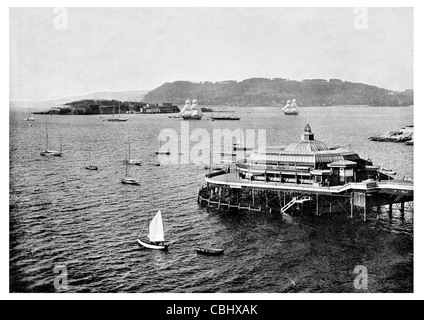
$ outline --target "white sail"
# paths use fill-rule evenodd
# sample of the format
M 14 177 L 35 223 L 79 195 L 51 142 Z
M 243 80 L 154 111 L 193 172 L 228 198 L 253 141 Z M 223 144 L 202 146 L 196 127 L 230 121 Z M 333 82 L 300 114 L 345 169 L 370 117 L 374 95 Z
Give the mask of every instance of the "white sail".
M 296 102 L 296 99 L 293 99 L 291 106 L 292 110 L 293 108 L 295 112 L 296 110 L 297 112 L 298 106 Z
M 283 111 L 290 107 L 291 106 L 291 102 L 289 99 L 286 104 L 282 110 Z
M 200 107 L 197 104 L 197 99 L 194 99 L 191 107 L 192 114 L 193 116 L 197 116 L 202 117 L 203 115 L 203 114 Z
M 164 241 L 164 237 L 163 224 L 161 214 L 161 210 L 159 210 L 151 222 L 149 226 L 149 240 L 152 242 L 159 242 Z
M 186 100 L 184 108 L 180 111 L 180 115 L 184 114 L 188 111 L 189 111 L 191 107 L 190 100 Z

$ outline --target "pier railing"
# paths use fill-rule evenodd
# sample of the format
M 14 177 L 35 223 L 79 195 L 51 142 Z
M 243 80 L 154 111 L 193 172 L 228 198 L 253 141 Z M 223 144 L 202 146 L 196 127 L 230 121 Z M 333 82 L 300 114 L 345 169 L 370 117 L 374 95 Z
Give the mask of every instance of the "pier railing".
M 207 183 L 223 185 L 227 185 L 241 187 L 270 189 L 291 190 L 296 190 L 305 192 L 307 191 L 321 193 L 340 193 L 352 190 L 358 190 L 369 191 L 383 189 L 392 189 L 413 191 L 413 183 L 409 181 L 396 180 L 384 181 L 366 181 L 357 183 L 353 182 L 339 186 L 331 186 L 327 187 L 323 186 L 317 186 L 301 184 L 284 183 L 276 182 L 262 182 L 243 180 L 231 174 L 219 172 L 211 176 L 207 176 L 206 181 Z

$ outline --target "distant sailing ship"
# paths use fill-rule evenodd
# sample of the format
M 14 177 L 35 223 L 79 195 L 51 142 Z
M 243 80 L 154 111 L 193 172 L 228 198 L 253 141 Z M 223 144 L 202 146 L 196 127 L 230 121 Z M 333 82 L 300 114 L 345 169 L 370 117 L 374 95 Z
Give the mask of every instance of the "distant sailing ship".
M 112 122 L 124 122 L 128 120 L 129 119 L 124 118 L 120 118 L 120 102 L 118 105 L 118 110 L 119 110 L 118 114 L 118 118 L 116 118 L 114 117 L 115 113 L 115 106 L 113 106 L 113 116 L 112 118 L 108 118 L 107 121 Z
M 197 104 L 197 100 L 195 98 L 190 105 L 190 100 L 187 100 L 184 107 L 180 113 L 181 117 L 185 120 L 199 120 L 203 117 L 203 113 L 201 109 Z
M 138 244 L 144 247 L 149 249 L 164 250 L 168 250 L 169 243 L 165 243 L 163 223 L 161 213 L 160 209 L 152 220 L 149 225 L 149 231 L 148 240 L 137 240 Z
M 53 150 L 49 150 L 49 138 L 48 133 L 47 120 L 46 122 L 46 150 L 41 152 L 40 153 L 41 156 L 53 156 L 60 157 L 63 155 L 62 148 L 62 142 L 60 146 L 60 151 Z
M 286 115 L 298 115 L 299 113 L 299 108 L 296 102 L 296 99 L 293 99 L 293 101 L 288 100 L 285 106 L 282 110 Z

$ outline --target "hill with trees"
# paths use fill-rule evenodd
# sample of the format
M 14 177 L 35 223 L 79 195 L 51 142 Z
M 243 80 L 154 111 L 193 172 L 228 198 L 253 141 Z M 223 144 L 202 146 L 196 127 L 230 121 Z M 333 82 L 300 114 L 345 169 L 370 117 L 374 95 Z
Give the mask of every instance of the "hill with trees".
M 183 104 L 186 99 L 197 99 L 199 104 L 206 105 L 252 106 L 283 106 L 287 100 L 297 99 L 300 106 L 358 105 L 381 106 L 408 106 L 413 104 L 413 90 L 406 90 L 402 92 L 393 91 L 366 84 L 349 82 L 338 79 L 308 79 L 299 81 L 277 78 L 272 79 L 264 78 L 252 78 L 240 82 L 234 81 L 206 82 L 196 83 L 185 81 L 178 81 L 171 83 L 166 83 L 146 94 L 143 100 L 148 103 L 152 103 L 164 101 L 171 101 L 177 104 Z

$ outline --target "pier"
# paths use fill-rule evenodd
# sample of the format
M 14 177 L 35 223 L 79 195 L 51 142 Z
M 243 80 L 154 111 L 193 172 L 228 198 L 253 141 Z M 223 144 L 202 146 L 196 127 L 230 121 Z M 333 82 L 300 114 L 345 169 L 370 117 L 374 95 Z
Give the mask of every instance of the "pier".
M 413 209 L 413 181 L 395 180 L 390 176 L 380 171 L 378 166 L 373 165 L 371 161 L 362 159 L 354 152 L 340 147 L 334 148 L 329 148 L 321 142 L 314 140 L 314 136 L 308 124 L 302 137 L 302 141 L 280 149 L 272 148 L 261 154 L 256 150 L 247 160 L 237 163 L 229 172 L 224 170 L 206 175 L 205 179 L 206 185 L 199 189 L 198 200 L 199 205 L 227 210 L 243 210 L 261 212 L 288 214 L 308 212 L 319 216 L 329 213 L 341 213 L 352 219 L 358 215 L 365 221 L 372 216 L 379 218 L 381 214 L 385 212 L 391 217 L 395 211 L 403 215 L 406 208 Z

